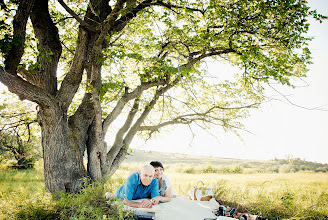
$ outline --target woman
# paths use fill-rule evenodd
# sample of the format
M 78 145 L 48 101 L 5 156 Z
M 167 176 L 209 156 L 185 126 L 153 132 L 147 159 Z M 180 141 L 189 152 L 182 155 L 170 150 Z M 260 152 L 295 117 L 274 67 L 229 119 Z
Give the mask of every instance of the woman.
M 154 175 L 157 179 L 158 177 L 159 185 L 159 191 L 160 195 L 159 202 L 167 202 L 171 201 L 171 198 L 176 196 L 170 180 L 168 176 L 163 173 L 164 172 L 164 168 L 161 162 L 157 161 L 153 161 L 149 164 L 152 165 L 155 169 L 155 173 Z

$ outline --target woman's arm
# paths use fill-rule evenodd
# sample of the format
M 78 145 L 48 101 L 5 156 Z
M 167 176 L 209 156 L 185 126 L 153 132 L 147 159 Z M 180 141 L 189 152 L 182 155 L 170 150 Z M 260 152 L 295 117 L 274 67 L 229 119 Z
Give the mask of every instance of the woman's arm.
M 165 195 L 165 196 L 160 198 L 160 202 L 167 202 L 171 201 L 172 191 L 172 187 L 170 187 L 166 190 Z
M 165 196 L 163 197 L 164 196 L 159 196 L 152 198 L 153 202 L 154 200 L 153 205 L 159 204 L 157 203 L 161 202 L 167 202 L 171 201 L 171 187 L 165 192 Z

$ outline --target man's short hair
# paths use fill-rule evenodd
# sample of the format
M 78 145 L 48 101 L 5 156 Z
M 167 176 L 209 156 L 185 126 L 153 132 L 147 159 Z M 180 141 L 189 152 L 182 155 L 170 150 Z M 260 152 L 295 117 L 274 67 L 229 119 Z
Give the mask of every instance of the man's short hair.
M 155 170 L 153 166 L 151 165 L 146 165 L 142 167 L 140 171 L 141 172 L 146 171 L 144 170 L 149 170 L 153 172 L 155 172 Z

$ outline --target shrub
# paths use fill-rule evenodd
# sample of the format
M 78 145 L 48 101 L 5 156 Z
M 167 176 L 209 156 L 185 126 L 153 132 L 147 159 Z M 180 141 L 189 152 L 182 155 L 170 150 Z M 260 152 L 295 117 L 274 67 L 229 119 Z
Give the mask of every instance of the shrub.
M 295 172 L 295 170 L 292 165 L 286 164 L 282 165 L 279 169 L 279 173 L 290 173 Z
M 122 203 L 118 201 L 113 200 L 113 201 L 106 202 L 104 195 L 105 194 L 104 187 L 102 183 L 94 183 L 96 184 L 91 184 L 86 187 L 78 194 L 61 194 L 59 199 L 56 202 L 56 208 L 60 219 L 116 219 L 133 219 L 133 213 L 130 211 L 124 211 Z
M 209 164 L 205 166 L 201 166 L 199 169 L 201 174 L 202 173 L 217 173 L 218 171 L 218 169 Z
M 243 169 L 240 165 L 236 165 L 232 170 L 232 173 L 239 174 L 243 173 Z
M 1 132 L 0 135 L 0 148 L 1 152 L 0 152 L 2 160 L 1 158 L 2 163 L 3 163 L 9 160 L 9 164 L 8 166 L 18 169 L 27 169 L 34 168 L 36 160 L 40 158 L 40 157 L 36 151 L 33 144 L 23 141 L 22 139 L 17 133 L 15 134 L 7 132 Z

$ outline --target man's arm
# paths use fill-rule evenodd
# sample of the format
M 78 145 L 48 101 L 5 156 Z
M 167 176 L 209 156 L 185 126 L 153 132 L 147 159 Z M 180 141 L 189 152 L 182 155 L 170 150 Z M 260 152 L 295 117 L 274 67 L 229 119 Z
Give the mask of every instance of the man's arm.
M 133 195 L 135 190 L 136 190 L 137 184 L 136 176 L 133 174 L 129 176 L 122 187 L 118 188 L 121 189 L 117 191 L 117 198 L 120 199 L 126 199 L 130 201 L 133 199 Z

